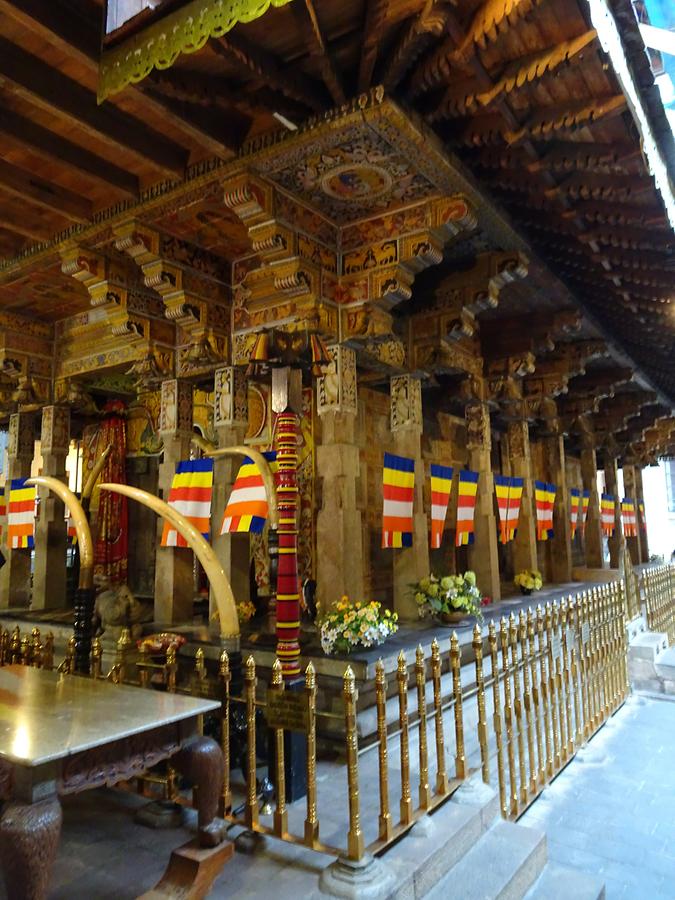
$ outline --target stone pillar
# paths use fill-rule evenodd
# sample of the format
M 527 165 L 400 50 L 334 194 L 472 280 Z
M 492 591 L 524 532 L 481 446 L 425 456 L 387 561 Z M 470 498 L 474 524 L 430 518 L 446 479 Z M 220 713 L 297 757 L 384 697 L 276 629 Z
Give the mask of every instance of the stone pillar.
M 353 600 L 364 599 L 364 556 L 362 515 L 357 506 L 357 486 L 360 473 L 359 449 L 356 442 L 357 392 L 356 358 L 353 349 L 332 344 L 328 349 L 331 362 L 325 375 L 317 380 L 317 409 L 322 425 L 322 438 L 317 450 L 317 476 L 321 481 L 322 506 L 317 515 L 317 595 L 321 600 L 324 612 L 338 602 L 341 596 L 346 594 Z
M 7 548 L 5 565 L 0 570 L 0 608 L 21 607 L 29 607 L 31 596 L 30 561 L 31 553 L 29 549 L 10 550 L 7 546 L 7 528 L 4 529 L 3 542 Z M 31 473 L 31 466 L 34 454 L 34 424 L 33 413 L 12 413 L 9 423 L 8 468 L 6 483 L 6 501 L 9 505 L 9 489 L 12 479 L 29 477 Z
M 212 535 L 211 543 L 231 584 L 236 601 L 241 602 L 250 599 L 250 537 L 248 533 L 220 534 L 223 516 L 237 473 L 242 462 L 242 457 L 222 457 L 214 459 L 214 473 L 211 524 Z M 236 367 L 223 367 L 214 373 L 214 425 L 219 447 L 243 445 L 248 425 L 248 391 L 245 371 Z M 211 591 L 210 613 L 216 609 Z
M 512 476 L 523 477 L 523 489 L 517 533 L 513 542 L 513 564 L 515 573 L 525 570 L 537 569 L 536 520 L 534 510 L 534 498 L 528 422 L 524 420 L 518 420 L 510 423 L 508 427 L 508 446 Z
M 608 538 L 608 543 L 610 559 L 610 568 L 618 569 L 619 565 L 622 533 L 622 528 L 620 506 L 620 499 L 618 495 L 617 460 L 615 456 L 607 452 L 604 458 L 605 489 L 608 494 L 612 495 L 615 499 L 615 525 L 613 537 Z
M 394 607 L 402 620 L 417 620 L 418 612 L 411 586 L 429 573 L 429 548 L 427 518 L 424 510 L 423 495 L 425 472 L 421 451 L 421 440 L 423 428 L 421 381 L 412 375 L 392 376 L 390 383 L 391 399 L 390 424 L 393 440 L 394 452 L 399 455 L 415 459 L 415 479 L 413 517 L 413 547 L 390 550 L 394 557 L 393 566 Z
M 553 518 L 554 536 L 547 543 L 547 552 L 551 577 L 555 583 L 569 583 L 572 579 L 571 529 L 569 511 L 569 495 L 567 484 L 565 463 L 564 440 L 560 433 L 546 437 L 544 444 L 547 468 L 551 482 L 556 485 Z
M 641 533 L 639 520 L 636 483 L 636 470 L 634 465 L 624 463 L 622 468 L 623 472 L 624 496 L 634 502 L 635 510 L 636 536 L 632 537 L 630 536 L 626 537 L 626 543 L 633 565 L 638 565 L 642 561 L 641 556 Z
M 602 568 L 604 564 L 603 547 L 600 514 L 600 501 L 597 488 L 597 465 L 595 448 L 590 445 L 582 447 L 580 459 L 583 489 L 590 491 L 589 503 L 584 535 L 584 546 L 586 565 L 590 568 Z
M 641 562 L 645 563 L 649 561 L 649 556 L 648 535 L 646 530 L 642 530 L 643 520 L 638 509 L 637 511 L 637 520 L 640 546 Z M 635 466 L 635 473 L 636 507 L 640 502 L 644 504 L 644 496 L 642 466 Z
M 154 620 L 159 624 L 170 625 L 181 622 L 192 621 L 194 593 L 193 554 L 188 548 L 159 547 L 164 524 L 164 519 L 158 519 L 157 535 Z M 161 383 L 161 405 L 159 430 L 163 441 L 163 458 L 159 468 L 158 487 L 160 497 L 167 501 L 177 462 L 189 457 L 193 420 L 192 384 L 178 379 L 170 379 Z
M 62 608 L 66 606 L 66 557 L 67 533 L 64 504 L 47 488 L 39 488 L 40 501 L 39 516 L 36 522 L 32 609 Z M 42 410 L 41 435 L 42 474 L 55 477 L 62 481 L 67 481 L 65 465 L 70 437 L 70 411 L 68 407 L 58 406 L 47 406 Z
M 486 404 L 476 400 L 469 403 L 464 410 L 467 426 L 467 446 L 469 453 L 469 468 L 479 473 L 475 514 L 475 534 L 474 543 L 468 547 L 469 563 L 472 570 L 476 573 L 477 583 L 483 594 L 491 597 L 493 601 L 499 600 L 501 595 L 497 537 L 497 522 L 494 510 L 494 482 L 491 463 L 491 439 L 489 410 Z

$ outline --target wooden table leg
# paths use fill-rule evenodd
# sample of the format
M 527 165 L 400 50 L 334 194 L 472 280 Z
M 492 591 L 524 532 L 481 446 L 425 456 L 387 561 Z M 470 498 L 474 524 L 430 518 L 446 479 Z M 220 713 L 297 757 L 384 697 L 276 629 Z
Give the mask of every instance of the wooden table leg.
M 222 790 L 224 767 L 222 751 L 216 741 L 208 737 L 198 736 L 186 743 L 178 753 L 172 757 L 171 764 L 181 774 L 196 786 L 196 804 L 198 813 L 199 843 L 201 847 L 213 847 L 222 842 L 225 836 L 225 822 L 217 817 L 219 803 Z
M 61 807 L 56 797 L 31 804 L 6 803 L 0 816 L 0 861 L 4 874 L 8 900 L 41 900 L 46 897 L 52 866 L 56 855 L 62 822 Z

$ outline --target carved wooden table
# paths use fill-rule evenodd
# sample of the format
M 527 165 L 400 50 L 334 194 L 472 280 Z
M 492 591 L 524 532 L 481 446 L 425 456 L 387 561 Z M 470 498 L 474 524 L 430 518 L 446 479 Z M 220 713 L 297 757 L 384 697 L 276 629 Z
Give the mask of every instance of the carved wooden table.
M 219 707 L 217 702 L 125 686 L 23 666 L 0 667 L 0 801 L 4 801 L 0 818 L 0 858 L 10 900 L 35 900 L 45 896 L 60 834 L 62 816 L 58 796 L 116 783 L 134 777 L 163 759 L 172 758 L 172 766 L 196 784 L 199 836 L 195 853 L 206 847 L 223 847 L 224 823 L 216 817 L 223 776 L 223 757 L 217 742 L 198 735 L 198 717 Z M 228 853 L 219 853 L 220 865 L 231 855 L 231 844 Z

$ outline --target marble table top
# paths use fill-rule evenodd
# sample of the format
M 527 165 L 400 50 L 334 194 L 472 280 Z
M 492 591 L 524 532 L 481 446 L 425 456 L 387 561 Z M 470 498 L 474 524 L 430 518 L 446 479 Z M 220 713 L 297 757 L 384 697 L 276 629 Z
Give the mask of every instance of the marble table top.
M 14 665 L 0 668 L 0 758 L 24 766 L 36 766 L 159 727 L 212 711 L 220 706 L 219 702 L 144 689 L 29 667 Z

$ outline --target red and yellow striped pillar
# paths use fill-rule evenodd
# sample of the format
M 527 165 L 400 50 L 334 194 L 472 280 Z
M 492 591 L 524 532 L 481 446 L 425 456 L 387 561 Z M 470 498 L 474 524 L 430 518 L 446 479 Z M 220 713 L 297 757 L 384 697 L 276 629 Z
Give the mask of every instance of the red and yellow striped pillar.
M 277 454 L 277 499 L 279 515 L 278 538 L 278 565 L 276 595 L 276 608 L 277 658 L 281 661 L 284 678 L 291 679 L 300 674 L 300 652 L 299 639 L 300 617 L 300 600 L 297 555 L 297 510 L 298 496 L 297 475 L 299 420 L 297 413 L 287 410 L 278 415 L 276 422 L 274 448 Z

